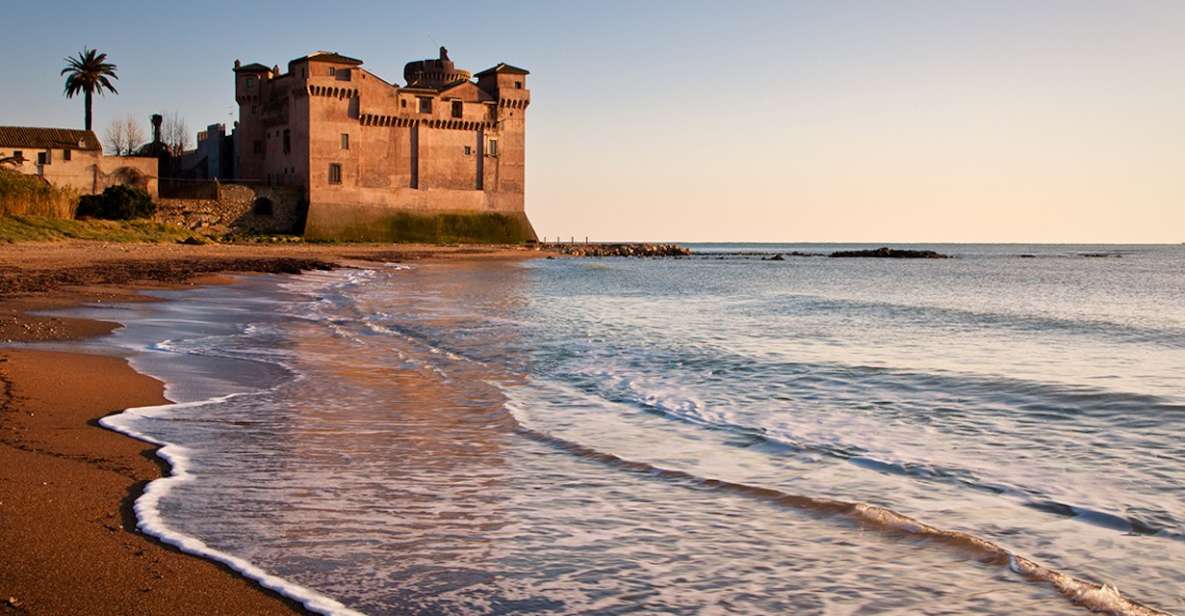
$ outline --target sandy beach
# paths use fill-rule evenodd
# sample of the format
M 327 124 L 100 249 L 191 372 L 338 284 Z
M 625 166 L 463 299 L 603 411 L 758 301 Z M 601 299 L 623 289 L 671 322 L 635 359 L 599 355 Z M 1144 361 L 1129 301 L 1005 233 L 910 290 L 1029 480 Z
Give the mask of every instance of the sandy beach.
M 148 445 L 99 427 L 97 419 L 130 407 L 164 403 L 162 383 L 136 372 L 121 358 L 26 348 L 0 348 L 0 501 L 0 607 L 7 613 L 54 614 L 194 613 L 215 614 L 262 614 L 299 611 L 300 607 L 249 582 L 222 567 L 182 553 L 138 533 L 131 505 L 147 483 L 167 471 Z M 70 341 L 109 333 L 117 324 L 77 319 L 29 315 L 29 311 L 68 307 L 79 303 L 145 301 L 136 289 L 218 283 L 223 272 L 294 272 L 335 267 L 355 261 L 388 262 L 425 259 L 524 258 L 540 253 L 515 249 L 415 246 L 302 245 L 296 246 L 211 245 L 207 246 L 119 245 L 84 242 L 0 245 L 0 342 Z

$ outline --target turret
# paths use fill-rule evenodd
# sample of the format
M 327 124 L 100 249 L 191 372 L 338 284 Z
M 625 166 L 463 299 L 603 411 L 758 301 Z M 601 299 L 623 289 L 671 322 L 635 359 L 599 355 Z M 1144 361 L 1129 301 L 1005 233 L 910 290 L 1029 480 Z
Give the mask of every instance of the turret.
M 441 86 L 471 79 L 471 75 L 468 71 L 457 69 L 449 57 L 447 49 L 442 46 L 439 50 L 439 57 L 435 59 L 428 59 L 406 63 L 404 71 L 404 77 L 408 87 L 437 88 Z
M 262 64 L 256 63 L 241 65 L 240 61 L 236 59 L 234 65 L 234 72 L 236 76 L 236 101 L 241 105 L 253 102 L 258 102 L 263 82 L 272 76 L 272 70 Z
M 515 94 L 514 98 L 529 99 L 526 80 L 530 71 L 504 63 L 499 64 L 476 74 L 479 87 L 486 92 L 498 98 L 502 98 L 500 91 L 506 94 Z

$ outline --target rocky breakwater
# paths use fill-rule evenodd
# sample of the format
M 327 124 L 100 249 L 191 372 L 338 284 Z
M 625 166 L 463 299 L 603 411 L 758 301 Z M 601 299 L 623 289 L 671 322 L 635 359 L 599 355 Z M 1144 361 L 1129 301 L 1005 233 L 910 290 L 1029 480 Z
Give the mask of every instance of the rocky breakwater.
M 875 249 L 831 252 L 829 256 L 835 258 L 886 258 L 909 259 L 942 259 L 951 258 L 950 256 L 930 250 L 893 249 L 886 247 Z
M 692 255 L 692 250 L 673 244 L 627 243 L 597 243 L 575 244 L 551 243 L 553 244 L 540 244 L 540 249 L 553 251 L 566 256 L 583 257 L 680 257 Z

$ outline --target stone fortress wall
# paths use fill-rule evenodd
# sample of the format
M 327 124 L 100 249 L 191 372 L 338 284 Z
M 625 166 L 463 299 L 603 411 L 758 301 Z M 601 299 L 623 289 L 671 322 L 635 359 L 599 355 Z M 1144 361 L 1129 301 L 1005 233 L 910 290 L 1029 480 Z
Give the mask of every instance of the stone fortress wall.
M 503 64 L 477 74 L 476 83 L 466 71 L 456 68 L 442 47 L 439 58 L 409 63 L 405 69 L 406 87 L 397 87 L 361 67 L 362 61 L 325 51 L 291 61 L 285 74 L 258 64 L 236 66 L 236 99 L 240 107 L 238 177 L 297 188 L 307 195 L 308 211 L 304 234 L 311 239 L 347 239 L 380 241 L 417 240 L 474 241 L 518 242 L 537 239 L 525 212 L 525 113 L 530 101 L 525 70 Z
M 307 206 L 303 192 L 293 187 L 211 181 L 186 181 L 164 180 L 155 220 L 178 225 L 203 233 L 299 234 L 303 231 Z

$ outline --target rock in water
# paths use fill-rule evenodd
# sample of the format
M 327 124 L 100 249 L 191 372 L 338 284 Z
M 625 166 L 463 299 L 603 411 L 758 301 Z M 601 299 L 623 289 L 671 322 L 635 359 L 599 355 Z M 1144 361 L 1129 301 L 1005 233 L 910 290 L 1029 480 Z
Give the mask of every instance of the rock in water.
M 833 252 L 828 256 L 838 258 L 887 258 L 910 259 L 941 259 L 950 258 L 949 256 L 930 250 L 893 249 L 886 247 L 882 247 L 877 249 L 844 251 L 839 251 Z

